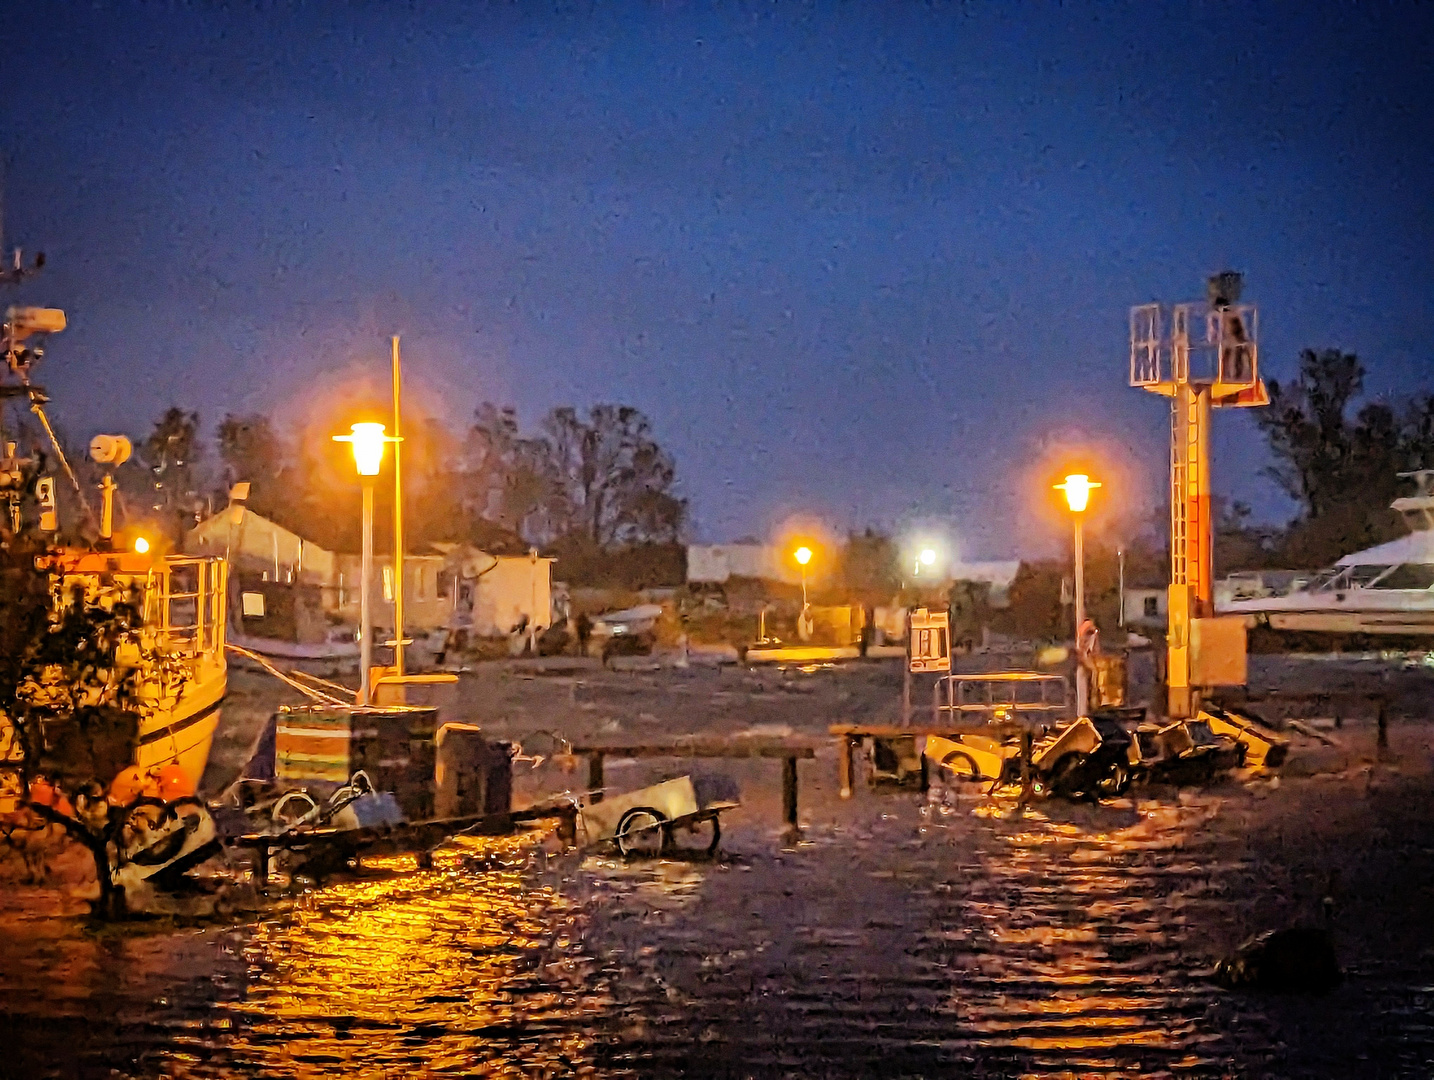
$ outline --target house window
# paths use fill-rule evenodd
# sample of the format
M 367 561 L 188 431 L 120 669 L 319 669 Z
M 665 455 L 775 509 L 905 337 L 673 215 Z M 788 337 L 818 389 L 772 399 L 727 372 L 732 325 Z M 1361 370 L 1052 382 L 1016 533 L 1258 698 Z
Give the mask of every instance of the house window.
M 1143 601 L 1143 610 L 1145 618 L 1158 618 L 1158 597 L 1154 596 L 1146 596 Z
M 383 597 L 384 601 L 388 602 L 392 602 L 394 598 L 394 581 L 393 568 L 391 564 L 387 564 L 382 567 Z

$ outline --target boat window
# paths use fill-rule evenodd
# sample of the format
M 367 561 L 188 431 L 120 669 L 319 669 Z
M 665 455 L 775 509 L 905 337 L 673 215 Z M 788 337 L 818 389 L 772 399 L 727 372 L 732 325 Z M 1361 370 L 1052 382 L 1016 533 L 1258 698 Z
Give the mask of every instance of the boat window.
M 1375 565 L 1357 565 L 1349 568 L 1348 580 L 1351 587 L 1367 587 L 1393 569 L 1392 567 Z
M 1404 590 L 1425 590 L 1434 589 L 1434 564 L 1426 563 L 1409 563 L 1398 566 L 1374 583 L 1374 588 Z

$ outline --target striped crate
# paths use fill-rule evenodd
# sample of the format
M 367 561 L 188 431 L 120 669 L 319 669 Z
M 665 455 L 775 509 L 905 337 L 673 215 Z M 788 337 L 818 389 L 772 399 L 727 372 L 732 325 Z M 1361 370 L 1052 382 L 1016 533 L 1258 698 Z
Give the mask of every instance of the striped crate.
M 435 752 L 434 743 L 437 709 L 397 706 L 378 708 L 306 706 L 281 709 L 275 721 L 275 778 L 279 781 L 346 783 L 354 771 L 364 770 L 378 791 L 392 791 L 410 821 L 432 817 Z

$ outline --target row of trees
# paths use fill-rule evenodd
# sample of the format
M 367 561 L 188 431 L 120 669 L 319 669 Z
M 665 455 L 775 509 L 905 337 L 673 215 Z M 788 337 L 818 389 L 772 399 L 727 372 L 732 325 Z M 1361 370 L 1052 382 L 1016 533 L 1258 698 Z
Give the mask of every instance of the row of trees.
M 484 402 L 461 432 L 432 419 L 407 426 L 404 451 L 408 519 L 414 540 L 468 540 L 495 550 L 537 545 L 598 566 L 600 552 L 678 543 L 688 516 L 671 456 L 657 442 L 649 419 L 635 408 L 617 405 L 554 408 L 533 428 L 524 430 L 514 409 Z M 1304 350 L 1295 379 L 1269 382 L 1271 405 L 1253 413 L 1274 462 L 1265 472 L 1299 506 L 1296 518 L 1284 525 L 1256 524 L 1248 507 L 1234 502 L 1219 508 L 1216 547 L 1217 572 L 1270 567 L 1315 568 L 1347 553 L 1400 535 L 1404 527 L 1388 507 L 1401 489 L 1397 473 L 1434 465 L 1434 394 L 1389 402 L 1363 399 L 1366 371 L 1356 355 L 1336 350 Z M 344 451 L 329 440 L 331 423 L 284 431 L 265 414 L 225 415 L 210 447 L 200 436 L 200 416 L 173 407 L 137 447 L 137 463 L 120 471 L 131 515 L 157 520 L 175 532 L 224 503 L 227 487 L 239 479 L 252 482 L 251 507 L 327 547 L 348 550 L 357 545 L 357 487 Z M 872 533 L 852 538 L 850 578 L 865 592 L 895 581 L 895 552 L 885 537 Z M 1126 538 L 1125 549 L 1163 548 L 1166 517 L 1162 511 L 1141 537 Z M 389 488 L 379 485 L 380 509 Z
M 1304 350 L 1297 377 L 1288 383 L 1269 382 L 1270 406 L 1255 413 L 1275 463 L 1265 473 L 1300 506 L 1300 513 L 1285 530 L 1266 531 L 1252 556 L 1296 568 L 1320 567 L 1349 552 L 1397 537 L 1406 530 L 1388 505 L 1405 487 L 1396 474 L 1434 466 L 1434 395 L 1427 392 L 1396 401 L 1362 400 L 1366 370 L 1355 354 L 1332 350 Z M 1234 508 L 1230 534 L 1239 536 L 1241 509 Z
M 533 430 L 524 432 L 514 409 L 483 403 L 466 429 L 458 433 L 439 420 L 427 419 L 405 426 L 403 447 L 406 519 L 414 541 L 469 541 L 490 547 L 561 546 L 603 551 L 632 545 L 676 543 L 686 523 L 688 506 L 678 492 L 675 462 L 657 441 L 647 416 L 631 406 L 598 404 L 583 412 L 568 406 L 552 409 Z M 119 470 L 131 517 L 149 518 L 176 532 L 225 503 L 234 482 L 251 483 L 250 507 L 324 546 L 347 550 L 356 546 L 357 515 L 343 512 L 358 492 L 352 466 L 324 424 L 285 430 L 264 414 L 226 414 L 216 427 L 212 451 L 203 443 L 199 414 L 171 407 L 137 447 L 136 465 Z M 380 509 L 391 487 L 378 485 Z

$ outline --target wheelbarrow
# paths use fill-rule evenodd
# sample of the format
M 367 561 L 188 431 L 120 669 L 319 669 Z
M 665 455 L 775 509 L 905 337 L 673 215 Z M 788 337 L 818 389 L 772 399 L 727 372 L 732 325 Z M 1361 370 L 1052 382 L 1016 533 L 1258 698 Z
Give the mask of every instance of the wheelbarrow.
M 606 796 L 600 801 L 588 801 L 578 811 L 588 846 L 611 841 L 623 857 L 660 856 L 675 846 L 679 829 L 697 841 L 683 846 L 713 855 L 719 847 L 721 835 L 720 814 L 739 805 L 733 785 L 724 778 L 683 776 L 632 792 Z

